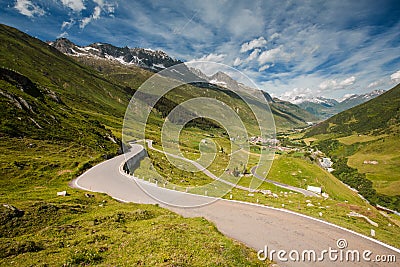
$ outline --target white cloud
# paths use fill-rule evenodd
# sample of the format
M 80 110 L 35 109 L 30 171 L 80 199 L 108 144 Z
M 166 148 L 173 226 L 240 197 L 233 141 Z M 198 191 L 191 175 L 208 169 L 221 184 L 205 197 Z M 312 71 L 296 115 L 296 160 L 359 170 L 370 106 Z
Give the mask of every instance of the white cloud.
M 260 67 L 258 71 L 261 72 L 265 70 L 270 68 L 271 66 L 267 64 L 268 65 L 265 65 L 261 67 Z
M 236 57 L 233 63 L 233 66 L 240 66 L 238 65 L 242 64 L 242 60 L 241 59 L 237 57 L 237 59 Z
M 272 34 L 269 39 L 271 41 L 275 39 L 278 39 L 281 35 L 280 34 L 275 32 L 275 33 Z
M 80 25 L 78 26 L 82 29 L 86 27 L 92 20 L 92 17 L 87 17 L 82 19 Z
M 236 8 L 232 10 L 233 14 L 228 15 L 230 16 L 225 17 L 227 25 L 226 24 L 227 28 L 231 34 L 235 37 L 242 38 L 247 35 L 251 32 L 261 32 L 264 27 L 265 22 L 262 13 L 259 11 L 251 10 L 250 7 L 243 6 L 240 8 Z M 210 1 L 215 8 L 215 1 Z M 237 3 L 232 2 L 234 6 Z M 249 5 L 248 2 L 244 4 Z M 217 12 L 220 14 L 223 12 Z M 221 8 L 224 9 L 224 7 Z M 224 5 L 226 4 L 221 4 Z
M 98 19 L 100 18 L 101 10 L 100 6 L 96 6 L 94 9 L 93 16 L 92 14 L 93 19 Z
M 323 82 L 319 84 L 319 88 L 322 90 L 334 89 L 335 88 L 339 85 L 338 84 L 336 80 L 327 80 L 323 81 Z
M 76 12 L 79 12 L 85 9 L 85 6 L 82 0 L 61 0 L 62 4 L 67 7 L 71 9 Z
M 345 79 L 338 84 L 341 86 L 348 86 L 354 84 L 354 83 L 356 79 L 354 76 L 352 76 L 350 77 L 346 79 Z
M 103 6 L 104 5 L 104 1 L 102 0 L 93 0 L 93 2 L 94 2 L 100 6 Z
M 313 90 L 312 90 L 309 88 L 294 88 L 293 90 L 287 91 L 280 95 L 279 99 L 280 98 L 283 100 L 290 101 L 296 103 L 296 99 L 301 98 L 311 98 L 314 94 Z
M 84 28 L 90 23 L 94 20 L 100 19 L 102 11 L 103 11 L 107 13 L 111 16 L 113 16 L 112 12 L 113 13 L 115 8 L 115 4 L 104 2 L 104 0 L 94 0 L 92 1 L 98 5 L 94 7 L 94 9 L 92 15 L 88 17 L 82 19 L 80 24 L 80 28 L 82 29 Z
M 372 88 L 380 85 L 380 82 L 378 81 L 374 81 L 376 82 L 372 82 L 368 84 L 367 88 Z
M 262 52 L 259 57 L 258 60 L 259 64 L 262 65 L 266 63 L 272 63 L 278 61 L 288 61 L 294 56 L 290 54 L 289 54 L 284 51 L 283 52 L 283 47 L 281 44 L 281 46 L 268 50 Z
M 247 58 L 243 59 L 236 57 L 233 63 L 233 66 L 238 66 L 245 63 L 248 63 L 256 59 L 261 51 L 261 50 L 257 48 L 258 49 L 254 49 Z
M 72 26 L 75 22 L 72 18 L 70 21 L 64 21 L 62 24 L 61 28 L 62 30 L 66 28 L 67 29 L 71 28 Z
M 216 54 L 213 53 L 206 55 L 196 60 L 199 61 L 204 61 L 219 62 L 217 63 L 223 62 L 226 56 L 225 54 Z
M 255 49 L 253 48 L 257 48 L 264 47 L 267 43 L 267 41 L 262 36 L 260 37 L 252 40 L 248 42 L 243 43 L 241 47 L 240 52 L 243 53 Z
M 319 84 L 319 88 L 324 91 L 338 89 L 343 89 L 348 86 L 353 85 L 356 79 L 354 76 L 352 76 L 350 77 L 345 79 L 341 81 L 339 81 L 336 79 L 332 79 L 326 80 L 322 82 Z
M 281 48 L 279 47 L 272 49 L 262 52 L 258 59 L 258 60 L 261 65 L 266 63 L 269 62 L 273 62 L 278 55 L 280 54 L 281 50 Z
M 104 2 L 104 0 L 93 0 L 93 2 L 94 2 L 103 10 L 109 13 L 113 13 L 115 10 L 115 5 L 117 5 L 117 3 L 114 3 Z
M 14 8 L 16 9 L 23 15 L 30 17 L 34 17 L 35 15 L 39 16 L 43 16 L 45 13 L 45 11 L 37 5 L 33 4 L 31 1 L 27 0 L 16 0 Z
M 261 50 L 259 49 L 255 49 L 249 56 L 247 59 L 247 61 L 251 61 L 257 58 Z
M 100 18 L 101 13 L 101 9 L 100 6 L 96 6 L 94 9 L 93 14 L 89 17 L 83 18 L 81 21 L 80 28 L 82 29 L 86 27 L 92 20 L 96 20 Z
M 63 32 L 56 37 L 58 38 L 63 38 L 68 37 L 68 33 L 64 31 L 65 32 Z
M 400 82 L 400 70 L 398 70 L 398 71 L 392 74 L 391 75 L 390 77 L 392 81 L 396 83 Z

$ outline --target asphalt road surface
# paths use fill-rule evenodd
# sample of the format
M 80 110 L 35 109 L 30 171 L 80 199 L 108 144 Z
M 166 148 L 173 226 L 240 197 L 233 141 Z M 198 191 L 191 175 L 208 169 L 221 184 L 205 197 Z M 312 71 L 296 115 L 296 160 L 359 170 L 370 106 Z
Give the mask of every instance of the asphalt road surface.
M 277 253 L 273 254 L 273 259 L 281 266 L 396 266 L 400 260 L 400 250 L 369 238 L 330 224 L 309 217 L 285 210 L 236 201 L 217 199 L 212 199 L 214 203 L 194 208 L 184 208 L 176 206 L 185 203 L 189 206 L 200 205 L 211 201 L 209 197 L 195 195 L 169 190 L 129 176 L 121 172 L 121 166 L 127 158 L 134 156 L 143 150 L 143 146 L 135 143 L 127 154 L 118 156 L 93 167 L 72 182 L 73 186 L 86 190 L 105 193 L 121 201 L 148 204 L 158 204 L 186 217 L 203 217 L 214 223 L 222 233 L 243 243 L 257 251 L 268 248 L 268 254 L 273 250 L 277 251 L 282 250 L 287 251 L 286 255 L 281 254 L 282 258 L 288 258 L 288 261 L 282 261 L 277 258 Z M 296 263 L 289 259 L 289 253 L 295 259 L 297 251 L 301 255 L 306 251 L 315 250 L 318 259 L 324 250 L 331 251 L 324 254 L 324 261 L 320 262 L 301 261 Z M 350 250 L 357 250 L 360 254 L 360 262 L 347 262 L 345 255 L 340 263 L 340 254 L 347 255 Z M 379 263 L 374 260 L 377 255 L 392 255 L 396 257 L 397 263 Z M 337 245 L 338 239 L 346 239 L 347 247 L 341 250 Z M 369 250 L 372 254 L 364 256 L 372 260 L 368 262 L 363 260 L 363 252 Z M 338 260 L 330 260 L 330 255 L 332 259 L 339 255 Z M 305 253 L 307 259 L 309 253 Z

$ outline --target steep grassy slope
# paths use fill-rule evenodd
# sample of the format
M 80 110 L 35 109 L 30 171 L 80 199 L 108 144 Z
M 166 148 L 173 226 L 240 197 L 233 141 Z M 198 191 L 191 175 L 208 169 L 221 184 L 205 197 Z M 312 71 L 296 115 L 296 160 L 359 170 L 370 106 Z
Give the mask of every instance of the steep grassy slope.
M 46 45 L 38 39 L 32 38 L 16 30 L 1 24 L 0 28 L 1 48 L 0 66 L 6 68 L 13 69 L 28 77 L 34 82 L 39 84 L 45 89 L 51 90 L 55 92 L 62 92 L 62 101 L 72 108 L 84 108 L 91 111 L 102 111 L 103 114 L 107 114 L 119 116 L 123 114 L 126 105 L 129 98 L 121 87 L 103 78 L 99 72 L 84 67 L 68 57 L 58 52 L 56 49 Z
M 105 78 L 103 74 L 80 64 L 44 43 L 12 28 L 0 25 L 0 138 L 0 203 L 9 205 L 0 206 L 0 266 L 67 266 L 108 265 L 191 266 L 215 265 L 256 266 L 260 265 L 253 251 L 225 237 L 210 223 L 201 219 L 186 219 L 160 208 L 148 205 L 122 204 L 101 194 L 85 196 L 84 192 L 67 187 L 69 181 L 96 163 L 118 152 L 119 147 L 118 140 L 112 135 L 120 131 L 125 108 L 132 93 L 131 89 Z M 67 189 L 69 196 L 57 197 L 56 192 Z

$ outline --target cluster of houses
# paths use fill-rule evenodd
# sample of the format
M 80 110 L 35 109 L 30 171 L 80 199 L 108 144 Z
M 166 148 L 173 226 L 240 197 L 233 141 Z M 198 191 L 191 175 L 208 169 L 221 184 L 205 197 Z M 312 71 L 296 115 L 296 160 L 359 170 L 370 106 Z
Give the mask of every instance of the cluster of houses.
M 273 138 L 265 138 L 258 136 L 252 136 L 254 137 L 250 137 L 249 142 L 252 144 L 257 145 L 255 144 L 266 145 L 273 145 L 275 146 L 279 144 L 281 142 L 277 139 Z

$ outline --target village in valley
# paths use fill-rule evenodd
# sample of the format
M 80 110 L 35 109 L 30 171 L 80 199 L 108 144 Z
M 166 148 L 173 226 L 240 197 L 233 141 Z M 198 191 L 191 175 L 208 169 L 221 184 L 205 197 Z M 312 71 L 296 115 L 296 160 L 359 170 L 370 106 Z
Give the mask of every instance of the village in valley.
M 294 141 L 283 135 L 276 138 L 265 138 L 258 136 L 254 136 L 250 137 L 248 141 L 251 146 L 259 146 L 261 150 L 266 149 L 275 150 L 275 154 L 294 154 L 292 153 L 302 154 L 316 164 L 330 173 L 334 171 L 333 165 L 333 161 L 322 152 L 317 149 L 317 148 L 309 146 L 302 141 Z M 325 191 L 324 193 L 321 187 L 308 185 L 306 188 L 309 191 L 319 194 L 327 199 L 329 196 Z

